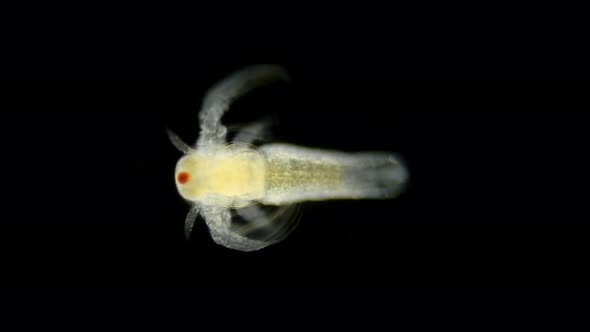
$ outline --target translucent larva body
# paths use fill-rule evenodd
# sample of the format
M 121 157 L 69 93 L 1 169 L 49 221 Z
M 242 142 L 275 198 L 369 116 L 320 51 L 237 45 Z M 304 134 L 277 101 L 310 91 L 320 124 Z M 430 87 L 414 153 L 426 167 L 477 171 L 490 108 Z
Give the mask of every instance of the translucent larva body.
M 248 205 L 255 201 L 270 205 L 290 204 L 308 200 L 371 198 L 384 198 L 393 196 L 399 192 L 407 177 L 405 169 L 394 159 L 393 155 L 380 153 L 362 153 L 356 154 L 312 149 L 286 144 L 270 144 L 261 146 L 260 151 L 247 148 L 222 147 L 208 156 L 197 152 L 187 155 L 179 161 L 177 169 L 177 184 L 180 194 L 186 199 L 192 201 L 202 201 L 212 194 L 225 199 L 222 204 L 226 207 L 238 207 Z
M 188 237 L 198 213 L 203 215 L 215 242 L 229 248 L 245 251 L 257 250 L 280 241 L 290 233 L 296 220 L 296 204 L 304 201 L 336 199 L 379 199 L 396 197 L 403 189 L 408 179 L 408 171 L 393 154 L 382 152 L 347 153 L 336 151 L 315 149 L 286 144 L 266 144 L 257 148 L 250 145 L 256 135 L 266 129 L 266 123 L 260 122 L 250 125 L 237 135 L 231 145 L 226 142 L 226 129 L 219 120 L 233 100 L 253 89 L 276 80 L 286 78 L 286 73 L 282 68 L 274 66 L 255 66 L 235 73 L 213 87 L 207 94 L 200 114 L 201 126 L 200 138 L 195 149 L 185 144 L 170 131 L 171 141 L 185 154 L 177 164 L 175 177 L 178 190 L 182 197 L 193 204 L 185 223 L 185 232 Z M 247 223 L 237 226 L 233 224 L 231 211 Z M 274 212 L 268 213 L 268 207 L 274 207 Z

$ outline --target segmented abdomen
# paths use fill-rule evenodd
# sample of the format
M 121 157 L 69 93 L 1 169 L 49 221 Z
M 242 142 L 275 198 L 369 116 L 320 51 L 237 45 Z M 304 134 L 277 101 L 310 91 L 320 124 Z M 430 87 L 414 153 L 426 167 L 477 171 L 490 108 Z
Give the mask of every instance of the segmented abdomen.
M 308 200 L 342 199 L 377 198 L 383 198 L 395 196 L 402 189 L 407 177 L 407 173 L 404 167 L 395 160 L 391 154 L 378 152 L 356 153 L 349 153 L 327 150 L 313 149 L 285 144 L 269 144 L 259 148 L 266 158 L 265 191 L 265 196 L 262 202 L 266 204 L 283 204 Z

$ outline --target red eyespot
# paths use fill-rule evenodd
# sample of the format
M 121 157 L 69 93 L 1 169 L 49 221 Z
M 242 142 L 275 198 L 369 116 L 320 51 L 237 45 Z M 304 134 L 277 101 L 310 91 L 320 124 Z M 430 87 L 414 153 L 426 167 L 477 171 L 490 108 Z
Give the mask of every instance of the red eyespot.
M 186 184 L 190 179 L 190 174 L 186 172 L 182 172 L 178 174 L 177 181 L 181 184 Z

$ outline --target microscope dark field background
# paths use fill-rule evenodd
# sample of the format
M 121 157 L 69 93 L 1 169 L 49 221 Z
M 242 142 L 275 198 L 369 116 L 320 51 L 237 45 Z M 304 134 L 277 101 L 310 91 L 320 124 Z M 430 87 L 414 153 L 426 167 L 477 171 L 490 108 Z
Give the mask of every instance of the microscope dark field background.
M 204 91 L 235 66 L 208 67 L 192 81 L 47 81 L 3 83 L 2 139 L 4 204 L 0 228 L 1 282 L 4 287 L 391 287 L 587 287 L 586 263 L 589 251 L 584 158 L 587 151 L 587 119 L 579 99 L 588 86 L 562 82 L 496 82 L 400 81 L 357 75 L 336 79 L 324 72 L 295 63 L 285 63 L 293 81 L 258 91 L 237 102 L 223 120 L 227 124 L 248 122 L 269 114 L 277 117 L 273 140 L 313 147 L 351 151 L 380 150 L 396 152 L 405 159 L 412 176 L 406 192 L 394 200 L 309 202 L 302 204 L 302 219 L 296 231 L 283 242 L 253 253 L 236 252 L 214 244 L 203 221 L 199 218 L 190 241 L 183 240 L 183 222 L 189 207 L 176 192 L 172 173 L 180 154 L 169 142 L 164 131 L 169 127 L 191 144 L 198 136 L 197 114 Z
M 190 41 L 150 34 L 148 39 L 124 34 L 103 43 L 90 31 L 71 42 L 27 37 L 27 47 L 14 47 L 2 78 L 37 79 L 1 82 L 2 213 L 0 217 L 0 282 L 3 287 L 387 287 L 587 287 L 590 225 L 587 211 L 588 83 L 540 79 L 587 78 L 586 57 L 575 49 L 580 41 L 540 33 L 538 40 L 515 29 L 498 40 L 491 32 L 468 29 L 423 31 L 411 26 L 392 34 L 363 31 L 317 31 L 309 38 L 301 29 L 277 39 L 270 33 L 232 34 L 219 31 L 209 39 L 194 35 Z M 284 241 L 257 252 L 243 254 L 214 244 L 203 221 L 198 219 L 190 241 L 184 240 L 183 223 L 189 207 L 176 192 L 173 175 L 180 155 L 165 136 L 168 127 L 189 143 L 195 142 L 199 128 L 197 117 L 205 90 L 233 71 L 260 62 L 285 66 L 292 80 L 257 91 L 236 102 L 223 119 L 224 124 L 245 123 L 270 115 L 278 120 L 272 140 L 312 147 L 350 151 L 383 150 L 403 156 L 412 175 L 406 192 L 394 200 L 303 202 L 300 226 Z

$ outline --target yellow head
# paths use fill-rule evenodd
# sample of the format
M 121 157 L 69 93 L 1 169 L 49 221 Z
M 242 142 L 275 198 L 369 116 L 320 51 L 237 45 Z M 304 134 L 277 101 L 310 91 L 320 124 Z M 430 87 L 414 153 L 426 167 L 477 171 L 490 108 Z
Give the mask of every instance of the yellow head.
M 257 151 L 251 150 L 233 151 L 229 149 L 223 149 L 211 154 L 202 154 L 196 152 L 183 156 L 177 164 L 175 175 L 176 185 L 181 196 L 190 201 L 201 201 L 213 197 L 227 202 L 223 205 L 241 205 L 245 202 L 263 198 L 265 193 L 265 161 L 262 155 Z

